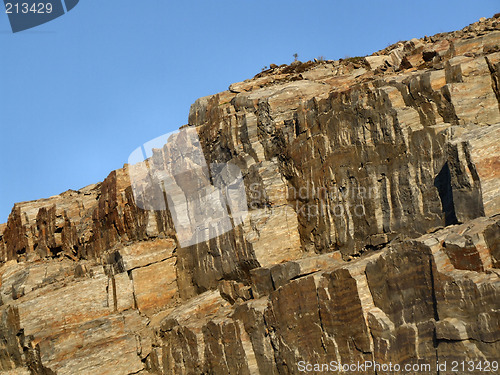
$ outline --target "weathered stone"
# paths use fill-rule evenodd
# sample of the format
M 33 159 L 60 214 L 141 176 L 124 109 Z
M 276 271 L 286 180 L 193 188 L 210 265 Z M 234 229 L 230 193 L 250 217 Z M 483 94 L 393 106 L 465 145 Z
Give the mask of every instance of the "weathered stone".
M 185 247 L 174 226 L 174 216 L 167 209 L 152 211 L 140 208 L 148 192 L 133 195 L 128 165 L 111 173 L 103 182 L 46 199 L 15 204 L 7 223 L 0 227 L 0 372 L 16 374 L 300 374 L 299 362 L 348 364 L 367 361 L 401 364 L 431 364 L 455 361 L 497 360 L 500 352 L 500 208 L 500 51 L 500 24 L 496 18 L 482 20 L 459 31 L 398 43 L 370 56 L 275 66 L 246 81 L 231 85 L 228 91 L 198 99 L 190 109 L 188 127 L 197 131 L 203 152 L 189 154 L 174 166 L 177 171 L 189 166 L 201 169 L 179 177 L 175 184 L 201 196 L 200 187 L 218 180 L 200 165 L 231 163 L 240 168 L 247 193 L 248 215 L 231 230 Z M 160 162 L 175 147 L 168 143 L 143 164 Z M 209 209 L 209 204 L 180 213 L 190 220 Z M 180 136 L 173 144 L 191 151 L 193 145 Z M 387 373 L 371 368 L 352 373 L 374 374 Z M 437 374 L 435 366 L 418 373 Z
M 390 59 L 386 56 L 366 56 L 365 59 L 372 70 L 374 70 L 386 64 L 389 60 Z
M 178 294 L 176 279 L 175 259 L 172 258 L 147 266 L 132 270 L 132 277 L 134 289 L 134 294 L 137 306 L 140 311 L 147 314 L 163 309 L 173 303 Z

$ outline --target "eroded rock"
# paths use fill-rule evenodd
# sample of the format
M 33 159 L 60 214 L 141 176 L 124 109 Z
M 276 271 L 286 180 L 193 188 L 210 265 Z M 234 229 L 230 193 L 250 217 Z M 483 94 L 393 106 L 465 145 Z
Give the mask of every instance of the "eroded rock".
M 458 31 L 398 43 L 370 56 L 274 66 L 251 79 L 231 85 L 227 91 L 197 100 L 190 109 L 188 126 L 196 129 L 207 163 L 230 163 L 240 168 L 247 193 L 248 212 L 242 224 L 218 236 L 182 248 L 176 235 L 173 217 L 169 210 L 144 210 L 134 199 L 128 165 L 111 173 L 103 182 L 46 199 L 15 204 L 7 223 L 0 225 L 0 369 L 2 373 L 63 374 L 300 374 L 299 362 L 348 364 L 366 362 L 433 365 L 421 373 L 437 374 L 435 362 L 498 360 L 500 337 L 500 224 L 499 213 L 500 67 L 498 18 L 486 19 Z M 186 176 L 175 181 L 179 187 L 197 190 Z M 170 150 L 166 145 L 147 162 L 155 163 Z M 198 154 L 192 153 L 185 164 L 204 165 Z M 369 368 L 358 373 L 379 374 L 386 372 Z

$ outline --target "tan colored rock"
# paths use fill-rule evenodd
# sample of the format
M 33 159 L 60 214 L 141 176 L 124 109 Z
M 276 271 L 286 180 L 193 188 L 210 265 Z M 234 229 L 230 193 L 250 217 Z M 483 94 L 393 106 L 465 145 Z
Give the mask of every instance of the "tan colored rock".
M 190 109 L 189 124 L 199 136 L 206 163 L 232 163 L 240 168 L 247 192 L 248 214 L 243 222 L 223 234 L 183 247 L 175 232 L 173 216 L 168 210 L 149 211 L 139 208 L 132 192 L 129 164 L 111 173 L 103 182 L 46 199 L 15 204 L 7 223 L 0 226 L 0 372 L 56 374 L 300 374 L 299 361 L 352 363 L 369 360 L 405 364 L 497 359 L 499 351 L 500 244 L 498 150 L 500 115 L 500 56 L 498 49 L 500 23 L 496 18 L 483 20 L 458 31 L 395 44 L 371 56 L 334 61 L 296 62 L 263 71 L 253 78 L 230 86 L 229 90 L 197 100 Z M 190 156 L 175 165 L 176 170 L 204 163 L 201 157 Z M 172 148 L 168 145 L 156 150 L 153 157 L 142 164 L 159 162 Z M 189 178 L 180 178 L 174 183 L 201 194 Z M 210 176 L 193 173 L 189 176 L 210 183 Z M 376 374 L 373 368 L 359 373 Z
M 173 252 L 176 247 L 175 241 L 172 239 L 160 239 L 162 238 L 151 241 L 143 241 L 134 243 L 130 245 L 124 246 L 111 255 L 112 259 L 109 260 L 113 263 L 119 262 L 121 264 L 116 267 L 122 267 L 124 271 L 130 271 L 136 268 L 144 267 L 156 263 L 160 262 L 173 257 Z
M 477 128 L 471 130 L 465 133 L 454 142 L 458 144 L 465 142 L 469 145 L 468 148 L 469 157 L 475 168 L 470 172 L 478 175 L 474 178 L 479 180 L 481 185 L 481 192 L 485 215 L 490 216 L 500 212 L 500 196 L 499 192 L 500 180 L 500 148 L 498 140 L 500 139 L 500 124 L 494 124 L 494 125 Z
M 138 309 L 143 313 L 148 314 L 163 309 L 173 303 L 178 294 L 178 290 L 176 280 L 175 258 L 169 258 L 169 259 L 143 267 L 132 270 L 132 277 L 134 288 L 134 294 Z
M 450 60 L 449 65 L 446 69 L 448 75 L 447 82 L 450 90 L 451 100 L 456 110 L 457 116 L 466 124 L 470 123 L 481 124 L 494 124 L 500 122 L 500 116 L 498 100 L 492 87 L 490 72 L 486 61 L 483 56 L 475 59 L 459 57 Z
M 367 62 L 370 68 L 373 70 L 377 69 L 377 68 L 382 66 L 388 62 L 389 60 L 388 56 L 382 56 L 369 56 L 365 57 L 365 59 Z

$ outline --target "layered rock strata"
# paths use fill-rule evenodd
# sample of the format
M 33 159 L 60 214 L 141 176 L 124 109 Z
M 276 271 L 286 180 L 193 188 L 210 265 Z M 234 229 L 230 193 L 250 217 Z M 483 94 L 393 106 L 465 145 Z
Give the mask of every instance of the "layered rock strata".
M 59 374 L 300 374 L 305 364 L 349 364 L 370 362 L 423 366 L 419 373 L 452 374 L 452 362 L 473 361 L 483 367 L 500 359 L 500 193 L 500 17 L 474 23 L 463 30 L 399 43 L 371 56 L 334 61 L 297 62 L 267 70 L 249 80 L 231 85 L 227 91 L 197 100 L 190 109 L 189 126 L 196 129 L 207 165 L 235 164 L 243 175 L 249 214 L 232 230 L 187 247 L 180 247 L 171 211 L 140 209 L 130 181 L 131 164 L 112 172 L 103 182 L 46 199 L 15 204 L 7 223 L 0 225 L 0 314 L 0 370 L 6 373 Z M 153 163 L 171 151 L 167 144 L 145 163 Z M 366 368 L 358 373 L 397 373 L 382 369 Z M 194 187 L 177 179 L 178 189 Z M 449 364 L 438 371 L 436 363 Z

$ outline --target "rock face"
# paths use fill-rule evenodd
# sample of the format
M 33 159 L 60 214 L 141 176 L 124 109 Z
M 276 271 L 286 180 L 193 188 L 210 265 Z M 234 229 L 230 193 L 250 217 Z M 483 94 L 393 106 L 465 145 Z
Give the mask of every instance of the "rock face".
M 227 91 L 197 100 L 190 109 L 189 126 L 196 128 L 207 164 L 235 164 L 242 172 L 249 212 L 242 223 L 229 232 L 187 247 L 180 247 L 170 210 L 145 210 L 138 207 L 129 176 L 131 165 L 112 172 L 102 183 L 37 201 L 15 204 L 7 223 L 0 225 L 0 372 L 15 374 L 260 374 L 341 373 L 339 366 L 363 364 L 350 373 L 377 374 L 406 373 L 499 373 L 500 342 L 500 16 L 470 25 L 463 30 L 399 43 L 368 57 L 275 66 L 249 80 L 231 85 Z M 148 162 L 169 151 L 165 145 Z

